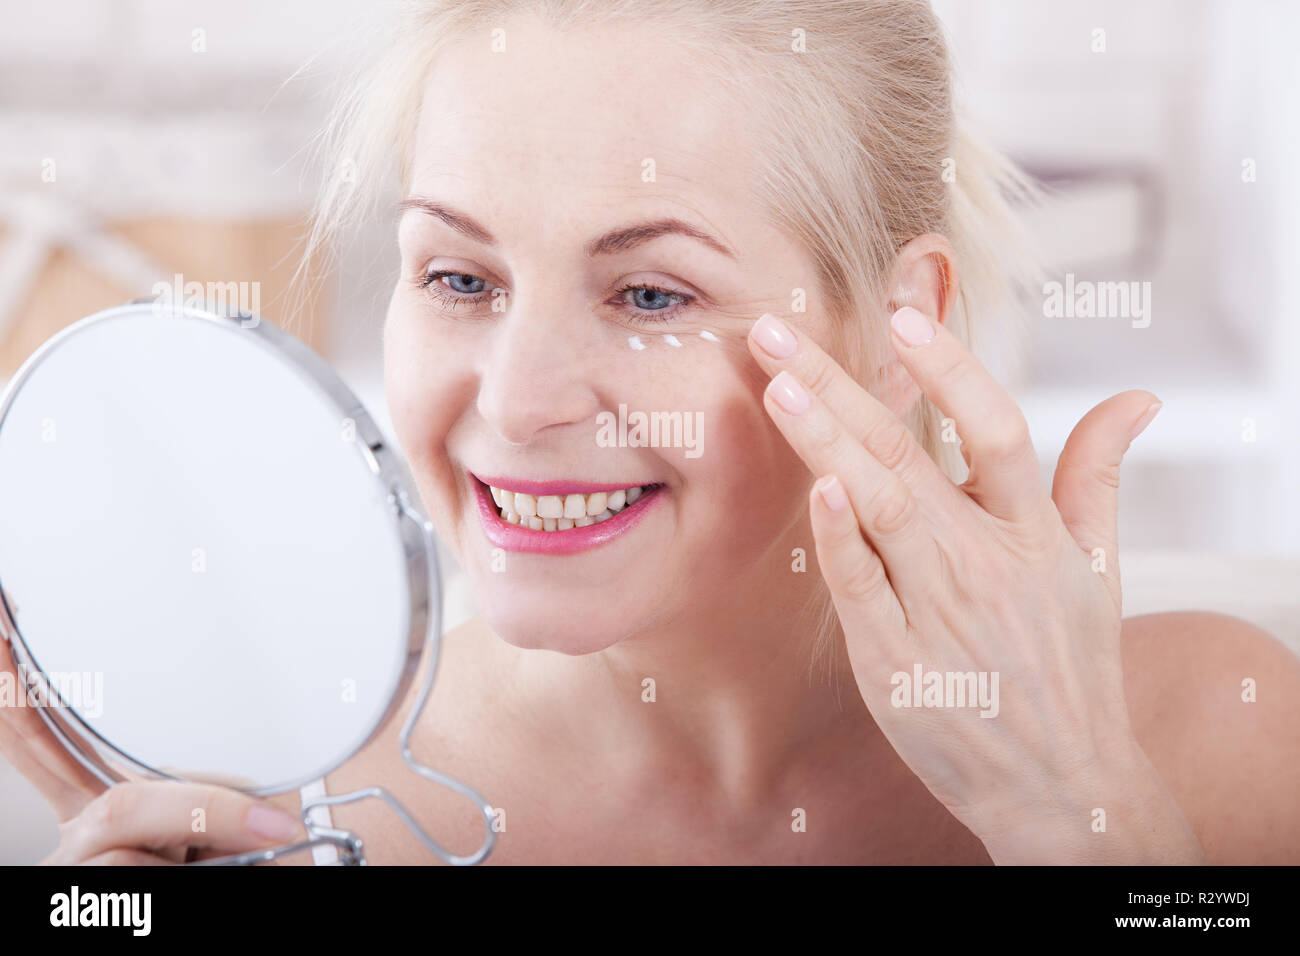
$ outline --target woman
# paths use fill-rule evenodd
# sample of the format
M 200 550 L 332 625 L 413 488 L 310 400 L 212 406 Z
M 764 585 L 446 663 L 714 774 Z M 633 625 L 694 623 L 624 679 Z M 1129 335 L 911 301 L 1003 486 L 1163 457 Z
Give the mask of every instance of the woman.
M 444 1 L 420 3 L 377 69 L 339 111 L 336 175 L 327 182 L 311 244 L 314 253 L 384 185 L 385 164 L 398 160 L 400 270 L 384 329 L 387 394 L 396 431 L 439 532 L 467 570 L 483 615 L 447 636 L 438 688 L 413 739 L 417 758 L 472 783 L 498 806 L 502 833 L 490 862 L 1267 863 L 1300 861 L 1299 661 L 1271 637 L 1238 620 L 1188 612 L 1122 621 L 1115 510 L 1121 457 L 1160 408 L 1151 393 L 1126 391 L 1087 413 L 1066 443 L 1051 492 L 1042 486 L 1022 413 L 964 346 L 1003 281 L 1023 274 L 1003 198 L 1015 174 L 956 130 L 942 32 L 924 2 L 621 2 Z M 130 783 L 101 794 L 25 710 L 5 714 L 5 752 L 47 795 L 64 824 L 54 862 L 153 863 L 177 859 L 200 837 L 208 856 L 274 844 L 302 831 L 262 801 L 210 786 Z M 474 809 L 407 772 L 397 753 L 398 721 L 326 781 L 329 793 L 382 782 L 450 848 L 467 853 L 482 837 Z M 364 803 L 335 808 L 334 824 L 364 833 L 372 863 L 429 859 L 387 809 Z M 667 426 L 653 442 L 635 427 L 637 413 Z M 208 807 L 207 837 L 191 832 L 192 807 Z M 1243 701 L 1244 680 L 1258 681 L 1258 702 Z

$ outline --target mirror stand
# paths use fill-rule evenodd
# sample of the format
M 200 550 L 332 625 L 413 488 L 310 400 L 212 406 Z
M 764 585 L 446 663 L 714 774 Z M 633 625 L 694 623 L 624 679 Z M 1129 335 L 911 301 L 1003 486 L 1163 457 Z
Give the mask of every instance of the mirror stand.
M 310 812 L 314 807 L 343 805 L 371 798 L 383 800 L 429 851 L 450 865 L 475 865 L 487 858 L 495 844 L 495 810 L 487 800 L 473 788 L 418 761 L 410 748 L 410 738 L 423 712 L 436 678 L 441 646 L 442 622 L 442 603 L 440 594 L 431 593 L 429 597 L 438 610 L 431 617 L 427 649 L 431 656 L 430 665 L 421 685 L 416 703 L 399 733 L 399 746 L 404 762 L 414 772 L 428 780 L 462 795 L 474 803 L 482 815 L 485 833 L 484 842 L 473 853 L 463 856 L 452 854 L 431 837 L 399 800 L 383 787 L 367 787 L 343 794 L 316 797 L 302 802 L 301 819 L 311 839 L 296 844 L 198 862 L 191 865 L 251 865 L 323 845 L 333 845 L 339 848 L 339 865 L 366 865 L 362 840 L 350 831 L 319 826 L 310 819 Z M 433 528 L 429 520 L 409 505 L 405 491 L 398 489 L 389 497 L 404 519 L 416 523 L 428 550 L 431 588 L 437 589 L 439 578 Z
M 437 554 L 432 521 L 410 506 L 405 490 L 399 487 L 389 493 L 389 502 L 403 520 L 413 523 L 426 551 L 428 573 L 426 583 L 427 599 L 435 611 L 428 616 L 425 650 L 432 656 L 415 705 L 400 732 L 399 745 L 403 761 L 411 770 L 435 784 L 450 789 L 474 802 L 482 815 L 486 838 L 477 850 L 465 856 L 453 854 L 432 838 L 391 793 L 381 787 L 367 787 L 344 794 L 315 797 L 302 802 L 301 817 L 310 839 L 298 843 L 200 861 L 187 861 L 187 865 L 254 865 L 326 845 L 337 847 L 340 865 L 367 865 L 362 840 L 351 831 L 318 825 L 309 818 L 313 807 L 342 805 L 370 798 L 382 799 L 428 850 L 450 865 L 475 865 L 487 858 L 495 844 L 495 810 L 488 801 L 470 786 L 417 761 L 410 747 L 410 738 L 422 715 L 437 674 L 441 647 L 442 611 Z M 0 628 L 9 647 L 19 681 L 42 720 L 71 755 L 107 787 L 131 779 L 111 768 L 112 762 L 126 762 L 144 778 L 166 777 L 115 750 L 105 751 L 105 742 L 61 719 L 58 694 L 49 685 L 44 673 L 33 664 L 22 641 L 10 638 L 17 633 L 6 603 L 0 596 Z

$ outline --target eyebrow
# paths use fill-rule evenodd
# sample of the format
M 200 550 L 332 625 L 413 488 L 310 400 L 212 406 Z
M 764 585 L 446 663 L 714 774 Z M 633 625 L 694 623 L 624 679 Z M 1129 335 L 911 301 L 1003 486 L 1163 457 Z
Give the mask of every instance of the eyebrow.
M 626 251 L 665 235 L 678 234 L 700 241 L 729 258 L 736 259 L 736 254 L 725 244 L 710 234 L 678 218 L 668 217 L 617 228 L 590 242 L 585 246 L 586 256 L 592 257 Z M 498 242 L 487 229 L 469 216 L 441 202 L 425 197 L 411 197 L 398 203 L 399 215 L 409 210 L 416 210 L 437 218 L 456 231 L 475 241 L 488 246 L 496 246 Z

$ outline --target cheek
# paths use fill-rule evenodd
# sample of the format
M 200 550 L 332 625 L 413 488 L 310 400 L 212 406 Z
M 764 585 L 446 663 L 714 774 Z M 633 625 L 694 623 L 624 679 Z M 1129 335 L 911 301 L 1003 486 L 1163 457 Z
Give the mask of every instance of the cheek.
M 442 511 L 450 504 L 443 498 L 455 492 L 447 448 L 448 438 L 457 419 L 463 414 L 466 401 L 473 402 L 472 353 L 467 344 L 431 322 L 418 310 L 401 304 L 395 296 L 384 329 L 385 394 L 397 439 L 410 465 L 425 503 L 431 511 Z
M 762 538 L 770 538 L 776 528 L 786 525 L 804 506 L 806 485 L 812 480 L 802 462 L 770 420 L 762 404 L 761 387 L 732 395 L 717 410 L 714 472 L 717 478 L 710 489 L 723 508 L 719 509 L 726 521 L 735 524 L 738 530 L 749 529 Z M 754 535 L 741 534 L 746 540 Z
M 683 480 L 682 518 L 690 528 L 699 529 L 695 547 L 715 559 L 743 561 L 767 545 L 803 511 L 812 477 L 763 409 L 762 395 L 770 378 L 750 356 L 742 338 L 734 348 L 715 351 L 695 350 L 693 362 L 684 357 L 672 374 L 655 375 L 655 382 L 674 382 L 667 408 L 700 409 L 703 438 L 701 455 L 691 460 L 679 454 L 673 461 Z M 660 402 L 667 390 L 660 384 Z

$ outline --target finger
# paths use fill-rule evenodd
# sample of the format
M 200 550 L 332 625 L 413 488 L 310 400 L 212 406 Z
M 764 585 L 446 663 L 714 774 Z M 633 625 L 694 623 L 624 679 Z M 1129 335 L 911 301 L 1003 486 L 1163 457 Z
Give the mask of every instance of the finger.
M 1112 397 L 1099 404 L 1084 416 L 1072 431 L 1059 458 L 1053 482 L 1052 498 L 1068 531 L 1080 547 L 1095 558 L 1099 549 L 1105 562 L 1103 575 L 1118 605 L 1120 584 L 1117 558 L 1118 536 L 1117 532 L 1120 465 L 1130 444 L 1150 422 L 1162 405 L 1150 392 L 1133 390 Z
M 171 866 L 178 865 L 173 861 L 161 856 L 137 850 L 119 848 L 107 852 L 85 861 L 84 865 L 105 866 Z
M 105 789 L 105 785 L 79 763 L 54 736 L 28 697 L 26 688 L 18 676 L 8 641 L 0 640 L 0 680 L 12 682 L 14 706 L 0 706 L 0 753 L 26 778 L 35 786 L 54 810 L 59 821 L 64 822 L 79 813 L 88 802 Z
M 962 488 L 990 514 L 1013 522 L 1043 514 L 1048 501 L 1025 418 L 1011 397 L 965 346 L 948 331 L 911 306 L 897 310 L 891 319 L 891 339 L 902 363 L 933 403 L 956 424 L 972 472 Z
M 233 853 L 260 849 L 305 838 L 305 831 L 300 822 L 283 811 L 247 794 L 217 786 L 168 781 L 118 783 L 90 803 L 83 812 L 64 826 L 68 860 L 88 859 L 115 848 L 141 848 L 153 850 L 193 845 Z
M 0 720 L 0 752 L 16 771 L 30 782 L 54 811 L 59 822 L 65 822 L 80 813 L 91 800 L 105 789 L 104 785 L 78 765 L 75 769 L 68 767 L 61 762 L 61 755 L 50 752 L 61 748 L 57 741 L 24 739 L 5 723 Z
M 843 485 L 836 476 L 830 475 L 817 480 L 810 493 L 810 516 L 820 572 L 826 581 L 838 615 L 847 635 L 891 633 L 905 627 L 906 617 L 891 584 L 882 560 L 866 540 Z M 868 642 L 871 646 L 858 646 L 859 642 L 848 640 L 847 649 L 853 663 L 867 657 L 878 661 L 879 655 L 873 652 L 880 645 Z
M 788 370 L 830 409 L 855 441 L 863 445 L 874 458 L 895 472 L 922 498 L 953 494 L 953 485 L 920 445 L 907 427 L 884 405 L 858 383 L 814 341 L 770 314 L 764 314 L 751 328 L 749 338 L 751 353 L 770 376 Z
M 154 852 L 159 856 L 171 862 L 179 864 L 193 861 L 198 852 L 198 848 L 191 845 L 179 846 L 158 847 Z
M 868 453 L 819 399 L 809 393 L 789 371 L 782 371 L 770 382 L 764 396 L 765 407 L 784 437 L 813 473 L 839 475 L 860 526 L 882 558 L 898 598 L 906 607 L 908 590 L 918 597 L 917 585 L 937 580 L 926 563 L 936 555 L 933 542 L 913 495 L 902 479 Z

